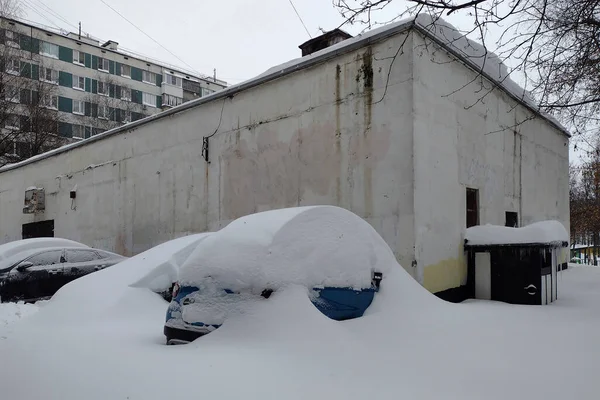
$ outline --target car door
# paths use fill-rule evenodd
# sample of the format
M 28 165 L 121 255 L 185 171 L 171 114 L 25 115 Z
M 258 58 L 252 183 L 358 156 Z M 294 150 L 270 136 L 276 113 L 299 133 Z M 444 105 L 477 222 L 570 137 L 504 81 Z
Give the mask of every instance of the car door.
M 71 281 L 80 277 L 101 269 L 104 265 L 102 264 L 101 257 L 97 252 L 91 249 L 66 249 L 66 258 L 67 262 L 64 269 L 65 273 L 65 278 L 67 282 Z
M 17 298 L 28 300 L 51 296 L 58 290 L 63 271 L 64 252 L 59 249 L 41 251 L 27 258 L 10 271 L 6 284 L 9 285 L 10 292 Z M 27 269 L 19 270 L 19 265 L 27 265 Z

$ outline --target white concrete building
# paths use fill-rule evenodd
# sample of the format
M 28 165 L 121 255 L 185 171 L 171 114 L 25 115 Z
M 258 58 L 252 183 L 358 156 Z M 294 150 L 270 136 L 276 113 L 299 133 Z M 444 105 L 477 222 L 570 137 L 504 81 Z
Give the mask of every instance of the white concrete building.
M 54 234 L 127 255 L 138 253 L 168 239 L 194 232 L 216 230 L 241 215 L 274 208 L 327 203 L 344 207 L 367 219 L 389 244 L 403 267 L 428 289 L 446 298 L 461 298 L 467 275 L 463 246 L 465 227 L 474 224 L 527 224 L 538 220 L 558 219 L 569 229 L 568 172 L 568 133 L 555 122 L 538 114 L 528 103 L 519 100 L 512 85 L 495 83 L 486 72 L 481 76 L 477 65 L 422 24 L 406 21 L 384 27 L 272 69 L 257 78 L 194 101 L 0 171 L 0 243 L 17 239 L 39 228 L 53 226 Z M 25 190 L 31 186 L 45 189 L 45 211 L 31 214 L 22 213 Z M 481 91 L 481 79 L 488 91 Z

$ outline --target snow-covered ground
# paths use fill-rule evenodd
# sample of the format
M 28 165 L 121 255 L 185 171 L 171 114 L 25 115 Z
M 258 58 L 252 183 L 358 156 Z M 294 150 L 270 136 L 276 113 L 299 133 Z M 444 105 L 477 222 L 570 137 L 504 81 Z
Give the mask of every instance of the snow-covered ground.
M 32 315 L 37 312 L 39 308 L 45 302 L 39 302 L 35 304 L 26 304 L 22 302 L 16 303 L 0 303 L 0 340 L 6 339 L 8 334 L 12 331 L 13 326 L 23 318 Z
M 112 300 L 101 303 L 81 297 L 79 304 L 73 302 L 73 296 L 83 290 L 92 290 L 118 278 L 119 268 L 101 271 L 69 284 L 35 314 L 27 316 L 38 307 L 19 304 L 0 304 L 0 399 L 146 399 L 186 398 L 303 399 L 309 398 L 448 399 L 597 399 L 600 387 L 596 368 L 600 354 L 600 268 L 574 267 L 560 274 L 558 302 L 548 306 L 518 306 L 482 301 L 471 301 L 456 305 L 443 302 L 426 292 L 399 267 L 384 278 L 381 291 L 364 317 L 353 321 L 337 322 L 327 319 L 308 300 L 305 289 L 298 286 L 285 287 L 249 313 L 227 321 L 223 327 L 189 345 L 165 346 L 162 332 L 166 302 L 147 289 L 118 286 L 109 294 Z

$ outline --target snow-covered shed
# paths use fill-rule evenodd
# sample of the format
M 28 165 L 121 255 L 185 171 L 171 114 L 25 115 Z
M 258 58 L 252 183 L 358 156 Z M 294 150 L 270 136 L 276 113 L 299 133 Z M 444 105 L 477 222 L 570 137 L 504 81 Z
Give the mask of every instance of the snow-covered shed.
M 507 70 L 496 57 L 443 21 L 421 16 L 377 28 L 275 67 L 250 80 L 152 116 L 0 170 L 0 243 L 21 238 L 24 232 L 33 236 L 45 226 L 56 235 L 126 255 L 134 255 L 169 239 L 193 233 L 218 230 L 237 218 L 256 212 L 296 206 L 333 205 L 346 208 L 368 221 L 387 243 L 402 266 L 427 289 L 446 299 L 460 300 L 467 297 L 467 262 L 463 248 L 464 230 L 473 224 L 522 225 L 553 218 L 569 226 L 568 175 L 568 133 L 552 118 L 540 114 L 527 94 L 506 76 Z M 26 187 L 44 188 L 44 210 L 22 213 Z
M 468 255 L 468 276 L 467 285 L 473 298 L 502 301 L 514 304 L 523 304 L 542 305 L 549 304 L 558 298 L 558 272 L 566 268 L 567 263 L 562 261 L 561 254 L 568 245 L 569 236 L 563 225 L 557 221 L 542 221 L 520 228 L 489 225 L 471 227 L 465 231 L 465 250 Z

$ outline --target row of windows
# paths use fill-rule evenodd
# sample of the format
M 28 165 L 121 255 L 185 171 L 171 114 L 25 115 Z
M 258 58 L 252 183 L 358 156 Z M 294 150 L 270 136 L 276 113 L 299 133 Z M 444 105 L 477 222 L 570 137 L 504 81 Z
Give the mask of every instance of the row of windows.
M 58 109 L 58 96 L 53 94 L 44 94 L 38 98 L 38 93 L 32 90 L 26 89 L 20 89 L 11 85 L 7 85 L 4 89 L 5 99 L 11 102 L 25 104 L 30 104 L 34 102 L 44 107 L 52 109 Z
M 5 114 L 4 119 L 4 128 L 11 130 L 17 130 L 22 129 L 25 131 L 30 130 L 31 120 L 26 116 L 15 114 Z M 47 133 L 51 133 L 56 134 L 58 130 L 57 121 L 53 119 L 45 119 L 37 118 L 36 123 L 39 129 Z
M 53 58 L 60 59 L 60 46 L 48 42 L 40 41 L 40 54 Z M 159 84 L 156 73 L 150 71 L 142 70 L 141 81 L 155 86 Z M 86 53 L 78 50 L 72 50 L 72 63 L 86 67 Z M 101 57 L 97 57 L 97 70 L 104 72 L 109 73 L 112 71 L 110 67 L 111 63 L 109 59 Z M 123 77 L 132 78 L 132 67 L 129 65 L 120 63 L 118 66 L 119 70 L 114 72 Z M 179 78 L 179 85 L 181 88 L 181 78 Z
M 37 65 L 23 62 L 16 58 L 6 60 L 5 71 L 10 74 L 17 75 L 21 75 L 25 67 L 30 68 Z M 51 68 L 45 67 L 40 67 L 39 76 L 39 80 L 49 82 L 47 83 L 59 84 L 59 71 Z
M 72 100 L 72 113 L 76 115 L 85 116 L 122 123 L 126 123 L 143 118 L 145 115 L 139 113 L 98 104 L 87 103 L 79 100 Z M 20 129 L 27 130 L 29 126 L 28 117 L 16 114 L 7 114 L 4 118 L 4 128 L 10 130 L 18 130 Z M 50 133 L 55 133 L 58 129 L 52 128 Z M 73 137 L 84 137 L 77 135 L 73 132 Z M 51 100 L 57 102 L 58 99 Z
M 86 139 L 90 137 L 106 131 L 105 129 L 100 128 L 96 128 L 91 126 L 75 124 L 72 124 L 72 137 L 75 139 Z
M 97 118 L 102 119 L 111 119 L 115 109 L 106 105 L 94 104 L 94 110 L 97 106 Z M 72 100 L 72 114 L 82 115 L 86 115 L 86 102 L 82 100 Z M 131 118 L 124 118 L 122 122 L 129 122 Z M 92 103 L 87 103 L 90 104 L 88 107 L 92 107 Z M 91 114 L 90 110 L 87 114 Z M 96 117 L 96 115 L 93 116 Z
M 164 94 L 162 96 L 162 106 L 169 106 L 174 107 L 179 105 L 183 103 L 183 98 L 177 97 L 172 95 Z
M 140 94 L 140 98 L 133 100 L 132 91 L 130 88 L 115 85 L 115 90 L 119 92 L 119 95 L 115 94 L 111 96 L 110 85 L 108 82 L 98 81 L 88 78 L 90 86 L 93 80 L 96 87 L 95 93 L 106 96 L 117 97 L 125 101 L 134 101 L 151 107 L 168 106 L 176 106 L 183 103 L 183 99 L 172 95 L 164 94 L 160 106 L 157 102 L 157 96 L 149 93 L 143 92 Z M 29 73 L 38 66 L 34 64 L 24 63 L 17 59 L 11 59 L 5 64 L 6 71 L 12 74 L 19 75 L 22 73 L 25 67 L 29 68 Z M 39 79 L 48 83 L 66 85 L 61 82 L 61 75 L 58 71 L 51 68 L 41 67 L 39 73 Z M 71 88 L 82 91 L 92 91 L 91 87 L 86 88 L 86 77 L 64 73 L 65 76 L 70 75 L 71 79 Z M 205 88 L 201 88 L 201 96 L 206 96 L 214 91 Z M 181 78 L 173 77 L 179 80 L 179 84 L 181 84 Z M 16 96 L 13 101 L 18 102 Z M 67 78 L 64 82 L 68 82 Z
M 163 83 L 185 89 L 191 84 L 195 86 L 200 86 L 197 82 L 182 79 L 173 73 L 164 72 L 164 74 L 156 73 L 138 68 L 111 60 L 104 57 L 98 57 L 89 53 L 65 47 L 7 30 L 1 30 L 5 32 L 5 44 L 20 49 L 39 53 L 44 56 L 86 67 L 96 69 L 103 72 L 114 74 L 140 81 L 159 87 Z M 212 90 L 204 88 L 192 91 L 195 93 L 204 96 L 213 92 Z
M 3 141 L 0 145 L 0 154 L 16 156 L 22 159 L 28 158 L 32 156 L 32 151 L 31 144 L 27 142 L 19 141 Z M 42 149 L 42 151 L 46 151 L 50 149 Z
M 117 97 L 125 101 L 134 101 L 138 103 L 153 107 L 158 107 L 157 100 L 157 96 L 146 92 L 137 92 L 139 96 L 133 99 L 133 93 L 131 89 L 123 86 L 112 85 L 113 94 L 111 96 L 111 85 L 107 82 L 92 80 L 88 78 L 88 86 L 86 89 L 86 77 L 75 75 L 71 75 L 71 88 L 82 91 L 92 91 L 92 81 L 95 88 L 95 92 L 101 95 L 113 97 Z M 50 68 L 42 67 L 39 73 L 39 79 L 48 82 L 65 86 L 61 81 L 59 72 Z M 10 88 L 5 91 L 7 100 L 16 102 L 20 102 L 19 95 L 19 90 L 16 88 Z M 21 64 L 19 60 L 10 60 L 15 62 L 10 62 L 6 64 L 6 71 L 14 71 L 15 74 L 20 74 L 22 69 Z M 48 98 L 45 102 L 49 107 L 57 108 L 57 95 L 52 98 Z M 68 78 L 69 73 L 65 73 L 65 77 Z M 31 69 L 33 64 L 27 64 Z M 64 80 L 68 85 L 68 79 Z M 80 113 L 76 112 L 74 107 L 73 113 Z M 177 102 L 175 99 L 170 102 Z

